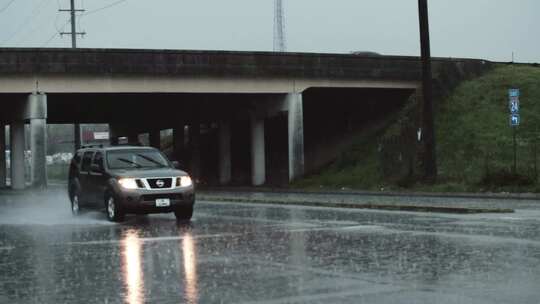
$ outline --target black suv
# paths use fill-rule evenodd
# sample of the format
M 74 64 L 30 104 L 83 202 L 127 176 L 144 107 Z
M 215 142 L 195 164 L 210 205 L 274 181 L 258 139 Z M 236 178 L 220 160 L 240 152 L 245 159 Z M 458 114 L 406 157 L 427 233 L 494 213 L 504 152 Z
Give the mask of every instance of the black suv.
M 126 146 L 114 146 L 112 147 L 91 147 L 78 150 L 72 160 L 70 166 L 69 175 L 68 192 L 71 202 L 71 209 L 73 214 L 77 215 L 82 207 L 105 208 L 108 219 L 112 221 L 122 221 L 126 213 L 144 214 L 173 212 L 178 220 L 188 220 L 192 218 L 195 196 L 193 182 L 186 172 L 176 169 L 177 164 L 168 160 L 159 150 L 148 147 Z

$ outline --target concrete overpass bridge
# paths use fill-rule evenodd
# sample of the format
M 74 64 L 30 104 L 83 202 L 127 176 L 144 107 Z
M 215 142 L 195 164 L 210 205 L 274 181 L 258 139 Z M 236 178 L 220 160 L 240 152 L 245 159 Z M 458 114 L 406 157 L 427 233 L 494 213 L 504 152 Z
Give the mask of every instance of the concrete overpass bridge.
M 211 175 L 218 183 L 227 184 L 234 181 L 262 185 L 278 176 L 288 181 L 302 176 L 308 168 L 316 167 L 316 160 L 309 157 L 317 148 L 326 144 L 325 132 L 340 133 L 348 125 L 400 106 L 412 95 L 420 93 L 421 65 L 418 57 L 370 56 L 327 54 L 201 51 L 125 50 L 119 49 L 0 49 L 0 130 L 10 124 L 11 164 L 11 179 L 13 189 L 25 188 L 24 175 L 25 124 L 29 124 L 32 156 L 32 183 L 36 186 L 46 186 L 46 125 L 61 123 L 109 123 L 113 142 L 123 135 L 135 141 L 140 133 L 149 133 L 151 145 L 159 146 L 159 129 L 174 129 L 174 155 L 194 176 Z M 472 73 L 478 73 L 487 67 L 487 62 L 479 60 L 451 59 L 435 59 L 434 68 L 443 71 L 443 78 L 449 72 L 463 76 Z M 5 185 L 6 173 L 4 154 L 5 146 L 4 132 L 0 132 L 0 186 Z

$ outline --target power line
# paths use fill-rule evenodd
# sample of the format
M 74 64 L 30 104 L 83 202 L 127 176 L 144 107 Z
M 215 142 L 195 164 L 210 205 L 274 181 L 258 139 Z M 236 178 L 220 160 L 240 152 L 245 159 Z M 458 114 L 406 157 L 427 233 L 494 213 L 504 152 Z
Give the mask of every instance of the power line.
M 46 0 L 42 0 L 38 5 L 26 19 L 21 23 L 19 25 L 15 31 L 6 39 L 3 40 L 0 44 L 3 45 L 10 41 L 20 33 L 25 27 L 26 26 L 30 24 L 30 20 L 38 16 L 43 11 L 42 8 L 43 8 L 45 4 L 50 4 L 50 2 Z M 36 27 L 29 33 L 33 33 L 38 28 Z
M 55 38 L 60 35 L 60 30 L 56 29 L 58 30 L 45 42 L 41 45 L 41 47 L 45 47 Z M 62 31 L 68 23 L 69 24 L 71 20 L 67 20 L 62 27 Z
M 90 10 L 85 13 L 81 14 L 81 17 L 96 13 L 103 10 L 110 8 L 127 1 L 128 0 L 119 0 L 110 4 L 96 9 Z
M 55 15 L 54 26 L 58 33 L 59 32 L 61 31 L 58 26 L 58 22 L 59 16 L 60 16 L 58 11 L 57 11 Z M 58 10 L 59 8 L 60 8 L 59 6 Z
M 51 37 L 46 40 L 40 47 L 45 47 L 55 38 L 59 35 L 61 31 L 63 31 L 65 27 L 70 21 L 71 20 L 67 20 L 62 26 L 63 27 L 58 27 L 57 23 L 59 15 L 59 11 L 61 7 L 60 0 L 57 0 L 57 4 L 58 10 L 56 11 L 56 15 L 55 19 L 54 24 L 56 31 Z
M 59 32 L 55 32 L 48 40 L 41 45 L 41 47 L 46 47 L 53 39 L 59 35 Z
M 10 2 L 5 5 L 5 6 L 0 9 L 0 13 L 2 13 L 10 7 L 12 3 L 14 3 L 15 0 L 11 0 Z
M 82 15 L 81 13 L 77 19 L 77 26 L 78 28 L 82 28 L 83 13 Z M 86 8 L 85 5 L 84 0 L 80 0 L 80 6 L 82 11 L 86 12 Z M 84 36 L 81 37 L 84 38 Z

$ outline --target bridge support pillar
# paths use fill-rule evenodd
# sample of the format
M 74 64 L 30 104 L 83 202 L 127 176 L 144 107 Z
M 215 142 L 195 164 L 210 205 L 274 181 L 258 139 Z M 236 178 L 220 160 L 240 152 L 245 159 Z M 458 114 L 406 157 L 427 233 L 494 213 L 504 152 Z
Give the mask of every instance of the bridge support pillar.
M 303 115 L 303 99 L 301 93 L 292 93 L 286 95 L 286 102 L 288 110 L 288 143 L 289 165 L 289 180 L 290 182 L 304 175 L 304 138 Z
M 189 173 L 192 177 L 195 182 L 198 182 L 200 178 L 200 162 L 201 158 L 200 153 L 200 122 L 196 121 L 189 125 L 189 148 L 190 156 Z
M 47 132 L 46 130 L 47 126 L 46 119 L 30 119 L 30 140 L 32 160 L 31 165 L 32 170 L 31 173 L 32 186 L 39 188 L 46 188 L 48 184 L 47 175 L 46 150 L 47 142 Z
M 25 147 L 25 124 L 23 120 L 18 120 L 16 121 L 12 121 L 10 125 L 10 144 L 11 150 L 10 155 L 11 177 L 11 188 L 15 190 L 23 190 L 25 187 L 25 159 L 24 155 Z
M 184 168 L 186 164 L 185 161 L 185 148 L 184 144 L 185 140 L 185 131 L 184 124 L 182 123 L 178 123 L 173 129 L 173 155 L 175 160 L 179 162 L 181 167 Z
M 231 156 L 231 127 L 229 122 L 220 122 L 219 127 L 219 183 L 222 185 L 230 184 L 232 175 Z
M 149 138 L 150 146 L 156 148 L 156 149 L 160 149 L 161 147 L 161 141 L 160 134 L 160 130 L 151 130 L 149 133 Z
M 251 153 L 252 183 L 254 186 L 258 186 L 263 185 L 266 181 L 266 174 L 265 151 L 265 129 L 264 118 L 257 117 L 255 114 L 252 114 L 251 119 Z
M 2 189 L 6 187 L 6 179 L 7 175 L 6 170 L 6 147 L 5 128 L 5 124 L 1 122 L 0 123 L 0 189 Z
M 139 139 L 138 132 L 134 131 L 130 131 L 128 134 L 128 143 L 131 144 L 137 144 L 139 143 Z
M 118 126 L 114 124 L 109 124 L 109 141 L 110 145 L 114 146 L 119 144 L 119 138 L 120 134 L 119 133 Z
M 47 145 L 47 95 L 40 93 L 34 93 L 28 96 L 27 105 L 27 114 L 25 118 L 29 120 L 30 124 L 30 146 L 32 158 L 31 165 L 31 179 L 33 187 L 42 188 L 46 188 L 48 183 L 47 178 L 47 165 L 46 161 Z

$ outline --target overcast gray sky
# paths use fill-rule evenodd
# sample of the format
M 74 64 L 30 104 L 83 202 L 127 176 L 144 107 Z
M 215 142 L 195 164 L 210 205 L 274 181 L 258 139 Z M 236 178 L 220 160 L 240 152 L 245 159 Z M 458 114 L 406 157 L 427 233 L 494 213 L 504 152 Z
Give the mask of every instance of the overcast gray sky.
M 106 48 L 194 49 L 215 50 L 242 50 L 271 51 L 273 40 L 273 0 L 76 0 L 77 6 L 86 9 L 89 14 L 80 18 L 79 29 L 87 32 L 86 37 L 78 41 L 79 47 Z M 287 46 L 289 51 L 308 52 L 327 52 L 348 53 L 352 51 L 373 51 L 385 54 L 400 55 L 419 55 L 419 44 L 417 0 L 283 0 L 285 4 Z M 434 56 L 479 58 L 510 62 L 513 50 L 517 61 L 540 62 L 540 0 L 429 0 L 432 52 Z M 68 13 L 58 13 L 58 7 L 68 8 L 70 0 L 0 0 L 0 46 L 15 47 L 70 47 L 70 37 L 55 35 L 58 30 L 70 31 Z M 92 11 L 114 3 L 113 7 L 97 11 Z

